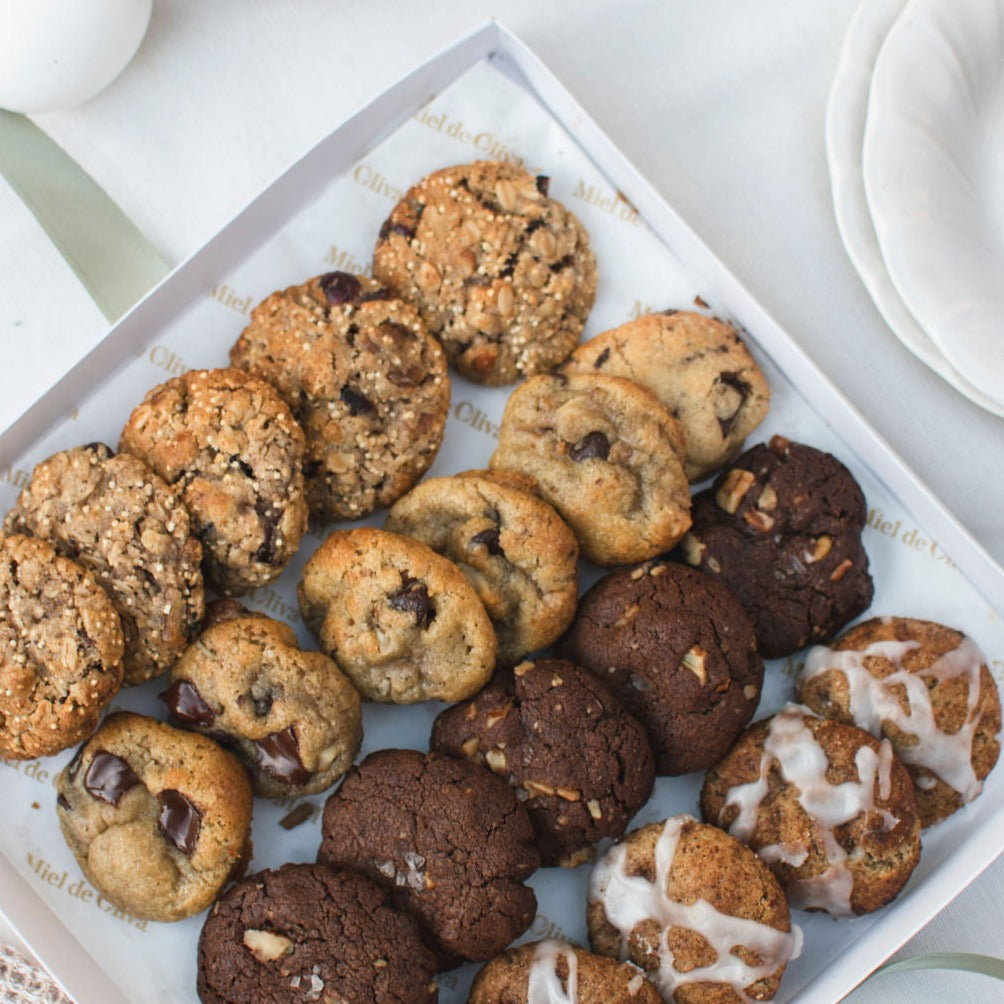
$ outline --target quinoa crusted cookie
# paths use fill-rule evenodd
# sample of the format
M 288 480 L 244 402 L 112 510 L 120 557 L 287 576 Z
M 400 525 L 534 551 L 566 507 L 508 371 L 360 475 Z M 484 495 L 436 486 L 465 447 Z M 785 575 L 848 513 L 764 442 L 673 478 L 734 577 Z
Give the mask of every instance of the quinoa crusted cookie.
M 56 553 L 47 542 L 19 535 L 0 536 L 0 755 L 16 761 L 54 754 L 86 738 L 96 728 L 102 712 L 118 690 L 122 679 L 123 638 L 116 610 L 91 573 Z
M 433 461 L 441 444 L 450 400 L 450 387 L 445 356 L 414 308 L 371 279 L 342 272 L 332 272 L 270 295 L 252 311 L 250 323 L 230 351 L 231 364 L 274 385 L 304 429 L 306 444 L 304 475 L 310 512 L 334 519 L 357 519 L 393 502 L 417 481 Z
M 289 409 L 270 385 L 235 369 L 192 371 L 154 387 L 132 414 L 122 432 L 120 449 L 144 459 L 168 484 L 176 486 L 191 515 L 195 534 L 203 546 L 204 571 L 208 580 L 227 593 L 243 593 L 277 578 L 297 548 L 307 525 L 307 508 L 303 487 L 304 436 Z
M 462 375 L 481 383 L 496 385 L 548 370 L 565 359 L 577 343 L 596 293 L 596 263 L 584 228 L 571 212 L 548 196 L 548 177 L 534 176 L 513 164 L 483 161 L 436 171 L 411 188 L 382 226 L 374 253 L 373 276 L 418 308 L 431 333 L 441 341 L 449 359 Z
M 28 534 L 48 541 L 57 551 L 92 572 L 117 609 L 125 640 L 124 684 L 138 684 L 167 670 L 197 631 L 205 610 L 200 544 L 190 534 L 190 516 L 171 488 L 140 459 L 128 454 L 116 454 L 99 442 L 57 453 L 35 467 L 31 480 L 4 521 L 7 532 Z
M 766 380 L 734 327 L 714 318 L 694 311 L 670 311 L 647 315 L 596 336 L 577 348 L 564 367 L 564 372 L 593 372 L 630 379 L 651 390 L 683 427 L 686 444 L 685 471 L 690 481 L 698 481 L 724 465 L 738 453 L 746 436 L 760 424 L 767 412 L 771 395 Z

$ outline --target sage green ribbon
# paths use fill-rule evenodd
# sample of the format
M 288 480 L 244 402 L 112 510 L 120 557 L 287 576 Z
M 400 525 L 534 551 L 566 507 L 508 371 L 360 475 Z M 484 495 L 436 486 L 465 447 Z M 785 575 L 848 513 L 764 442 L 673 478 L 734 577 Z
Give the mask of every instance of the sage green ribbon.
M 979 954 L 950 952 L 924 954 L 887 963 L 881 966 L 872 973 L 869 980 L 882 974 L 918 970 L 959 970 L 988 976 L 1004 981 L 1004 959 Z
M 0 110 L 0 173 L 31 211 L 110 323 L 118 319 L 167 274 L 170 267 L 111 198 L 62 148 L 25 116 Z

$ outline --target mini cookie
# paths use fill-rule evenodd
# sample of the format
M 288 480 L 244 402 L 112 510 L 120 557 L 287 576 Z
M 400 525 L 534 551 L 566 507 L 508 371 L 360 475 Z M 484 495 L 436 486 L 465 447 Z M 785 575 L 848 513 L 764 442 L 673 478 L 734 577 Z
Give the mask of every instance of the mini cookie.
M 420 542 L 388 531 L 363 528 L 331 533 L 305 565 L 298 589 L 299 604 L 308 627 L 366 700 L 405 704 L 434 699 L 454 701 L 468 697 L 486 683 L 494 668 L 496 647 L 492 624 L 473 587 L 456 566 Z
M 564 360 L 577 344 L 596 292 L 596 262 L 583 226 L 563 205 L 547 197 L 548 179 L 507 163 L 477 162 L 434 172 L 409 190 L 382 226 L 374 254 L 373 275 L 417 307 L 431 333 L 441 341 L 451 362 L 464 377 L 494 386 L 547 370 Z
M 681 424 L 686 442 L 685 471 L 690 481 L 698 481 L 724 465 L 740 451 L 744 439 L 761 423 L 769 408 L 770 392 L 764 377 L 735 329 L 717 319 L 689 311 L 669 311 L 642 317 L 602 333 L 578 347 L 564 367 L 564 372 L 593 372 L 630 379 L 649 389 Z
M 123 636 L 114 607 L 91 573 L 56 553 L 47 542 L 19 535 L 0 536 L 0 755 L 16 761 L 54 754 L 86 738 L 96 727 L 102 712 L 118 690 L 122 679 Z
M 303 433 L 274 388 L 235 369 L 192 371 L 153 388 L 133 412 L 122 433 L 120 448 L 145 460 L 165 481 L 177 488 L 192 517 L 194 534 L 203 545 L 204 571 L 208 580 L 227 593 L 246 592 L 278 577 L 296 550 L 307 525 L 307 508 L 303 490 L 302 466 L 304 451 Z
M 474 698 L 442 712 L 435 721 L 429 748 L 484 764 L 514 787 L 533 821 L 543 865 L 575 866 L 590 858 L 592 845 L 604 837 L 618 837 L 651 794 L 656 763 L 644 729 L 624 708 L 607 686 L 586 670 L 564 660 L 546 659 L 517 665 L 511 681 L 491 683 Z
M 251 788 L 244 768 L 236 758 L 208 739 L 130 712 L 110 715 L 59 776 L 57 808 L 64 837 L 88 880 L 113 904 L 137 917 L 160 921 L 174 921 L 193 915 L 209 905 L 227 881 L 242 874 L 250 855 Z
M 981 793 L 984 780 L 997 761 L 1000 752 L 1001 708 L 997 687 L 987 667 L 985 657 L 973 641 L 956 630 L 932 622 L 907 618 L 872 619 L 850 629 L 828 648 L 820 646 L 811 649 L 797 683 L 798 699 L 822 716 L 855 725 L 878 738 L 887 738 L 913 778 L 922 825 L 928 826 L 944 818 Z
M 389 1004 L 435 1004 L 439 994 L 433 979 L 436 969 L 435 958 L 422 942 L 414 919 L 390 906 L 388 893 L 359 874 L 322 865 L 287 864 L 278 869 L 250 875 L 229 890 L 208 915 L 199 940 L 197 989 L 202 1004 L 246 1004 L 250 1002 L 377 1001 Z
M 381 750 L 351 769 L 325 806 L 322 822 L 323 840 L 317 857 L 321 863 L 357 870 L 390 891 L 394 905 L 415 915 L 446 967 L 456 962 L 458 957 L 481 962 L 495 956 L 531 925 L 536 909 L 536 896 L 523 882 L 539 866 L 530 820 L 510 786 L 483 768 L 461 760 L 409 750 Z
M 574 615 L 578 593 L 577 559 L 579 550 L 573 533 L 550 506 L 534 496 L 487 478 L 468 476 L 425 480 L 393 506 L 385 523 L 385 529 L 413 537 L 456 564 L 472 584 L 485 607 L 496 631 L 499 662 L 511 666 L 530 653 L 550 645 L 564 632 Z
M 619 962 L 563 941 L 548 940 L 527 944 L 508 950 L 481 969 L 472 986 L 466 1004 L 598 1004 L 661 1004 L 661 996 L 639 968 L 630 962 Z
M 317 793 L 331 786 L 349 767 L 358 753 L 362 737 L 360 698 L 356 690 L 331 659 L 321 653 L 300 650 L 294 631 L 286 624 L 244 610 L 243 615 L 215 622 L 187 649 L 172 669 L 170 687 L 161 695 L 176 722 L 184 727 L 203 732 L 234 750 L 249 769 L 256 794 L 271 797 Z
M 96 443 L 58 453 L 36 466 L 30 482 L 3 523 L 6 531 L 39 537 L 94 574 L 118 612 L 126 642 L 124 658 L 124 684 L 138 684 L 166 671 L 197 632 L 205 610 L 201 566 L 202 548 L 189 532 L 189 515 L 170 487 L 138 458 L 125 454 L 114 455 L 106 445 Z
M 610 957 L 628 958 L 647 972 L 666 1001 L 694 1004 L 773 999 L 788 961 L 800 953 L 802 932 L 791 924 L 787 900 L 772 873 L 754 853 L 721 831 L 683 814 L 632 832 L 598 861 L 591 877 L 587 916 L 592 949 Z
M 764 666 L 756 650 L 752 624 L 737 600 L 719 580 L 680 565 L 662 562 L 614 571 L 598 581 L 581 599 L 575 622 L 561 646 L 561 654 L 600 675 L 645 727 L 656 751 L 659 774 L 679 775 L 711 766 L 723 756 L 758 707 Z
M 904 886 L 920 856 L 920 822 L 910 777 L 886 739 L 880 743 L 856 727 L 816 717 L 805 708 L 789 704 L 772 718 L 755 723 L 741 736 L 727 757 L 707 774 L 701 794 L 701 815 L 753 848 L 774 872 L 794 906 L 844 917 L 870 912 L 890 902 Z
M 874 590 L 861 537 L 867 513 L 862 491 L 846 467 L 830 454 L 774 436 L 767 445 L 760 444 L 747 451 L 716 479 L 712 487 L 693 498 L 693 527 L 680 546 L 683 560 L 709 574 L 718 575 L 729 586 L 753 619 L 759 651 L 767 658 L 787 656 L 813 641 L 826 641 L 869 606 Z
M 441 444 L 450 400 L 450 387 L 444 351 L 427 332 L 416 310 L 369 278 L 334 271 L 269 296 L 251 312 L 251 322 L 230 351 L 231 364 L 274 385 L 301 424 L 307 441 L 304 468 L 306 495 L 311 512 L 335 519 L 356 519 L 389 504 L 410 488 L 432 463 Z
M 490 467 L 514 470 L 533 479 L 538 494 L 556 508 L 577 535 L 584 558 L 604 566 L 647 560 L 672 547 L 689 527 L 690 495 L 681 463 L 682 440 L 678 424 L 648 391 L 629 381 L 611 377 L 575 373 L 534 376 L 514 391 L 505 406 L 498 447 L 490 461 Z

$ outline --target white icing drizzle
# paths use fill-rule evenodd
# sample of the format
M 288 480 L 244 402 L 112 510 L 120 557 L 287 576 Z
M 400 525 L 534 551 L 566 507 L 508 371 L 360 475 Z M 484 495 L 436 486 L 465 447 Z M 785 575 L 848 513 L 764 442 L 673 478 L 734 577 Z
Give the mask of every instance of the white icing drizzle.
M 790 933 L 758 922 L 722 913 L 702 898 L 689 905 L 674 900 L 667 894 L 667 884 L 683 825 L 694 820 L 681 814 L 666 821 L 655 847 L 655 881 L 626 872 L 626 847 L 622 844 L 615 845 L 594 868 L 590 884 L 590 900 L 601 903 L 608 920 L 621 934 L 621 960 L 628 959 L 630 933 L 643 921 L 654 920 L 660 925 L 661 934 L 657 950 L 660 967 L 649 975 L 667 1001 L 672 999 L 675 989 L 681 984 L 706 981 L 729 984 L 743 1001 L 752 1001 L 745 988 L 775 971 L 801 952 L 803 932 L 793 925 Z M 685 972 L 674 969 L 674 957 L 666 939 L 674 926 L 698 932 L 718 955 L 712 964 Z M 732 949 L 741 946 L 756 954 L 762 961 L 760 965 L 748 965 Z
M 883 723 L 889 722 L 902 732 L 917 737 L 914 745 L 897 744 L 897 754 L 905 763 L 926 769 L 957 792 L 966 803 L 979 795 L 983 785 L 976 777 L 971 764 L 973 738 L 979 723 L 980 668 L 986 660 L 972 639 L 965 637 L 956 648 L 943 654 L 927 668 L 911 672 L 903 667 L 903 656 L 920 646 L 916 641 L 877 641 L 860 651 L 835 650 L 822 646 L 812 648 L 799 678 L 799 685 L 829 670 L 842 672 L 848 682 L 851 715 L 856 724 L 876 737 L 881 737 Z M 963 677 L 968 687 L 966 716 L 961 727 L 956 733 L 945 732 L 936 724 L 927 681 L 933 679 L 941 683 Z M 895 667 L 894 672 L 880 679 L 873 676 L 864 665 L 868 656 L 881 656 Z M 909 708 L 904 710 L 893 688 L 901 688 L 906 692 Z M 930 790 L 931 783 L 919 787 Z
M 577 982 L 577 960 L 574 949 L 565 942 L 553 939 L 549 939 L 537 943 L 528 975 L 527 996 L 527 1004 L 578 1004 Z M 567 968 L 566 988 L 562 986 L 562 982 L 558 974 L 557 963 L 559 956 L 564 956 Z
M 848 867 L 848 856 L 835 836 L 834 829 L 868 811 L 878 811 L 887 830 L 894 828 L 899 820 L 885 809 L 876 809 L 875 786 L 882 801 L 888 799 L 891 789 L 892 746 L 886 739 L 881 741 L 878 753 L 865 745 L 856 752 L 855 763 L 859 780 L 833 785 L 825 778 L 829 760 L 805 722 L 806 717 L 816 717 L 806 708 L 788 703 L 771 721 L 761 757 L 758 780 L 729 789 L 719 818 L 721 822 L 730 806 L 740 810 L 728 831 L 739 840 L 749 843 L 754 834 L 759 808 L 768 791 L 768 776 L 772 762 L 776 763 L 785 781 L 797 788 L 799 801 L 808 816 L 815 821 L 815 837 L 822 846 L 829 864 L 822 874 L 809 878 L 796 880 L 787 887 L 790 901 L 801 908 L 821 908 L 837 917 L 853 915 L 850 900 L 854 877 Z M 759 853 L 768 861 L 782 861 L 797 868 L 806 861 L 809 851 L 808 845 L 789 843 L 765 846 Z

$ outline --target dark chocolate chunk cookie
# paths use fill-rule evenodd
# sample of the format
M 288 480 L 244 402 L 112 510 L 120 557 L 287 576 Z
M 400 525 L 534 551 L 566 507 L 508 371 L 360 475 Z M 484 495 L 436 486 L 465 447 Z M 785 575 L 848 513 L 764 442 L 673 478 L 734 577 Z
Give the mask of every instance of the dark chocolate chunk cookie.
M 231 364 L 275 385 L 301 425 L 307 438 L 304 471 L 307 499 L 311 512 L 336 519 L 358 519 L 379 507 L 389 505 L 412 486 L 432 463 L 441 443 L 450 400 L 450 387 L 445 356 L 439 344 L 430 336 L 416 310 L 369 278 L 335 271 L 271 295 L 252 311 L 250 323 L 230 352 Z
M 212 909 L 203 928 L 198 947 L 198 993 L 203 1004 L 294 1004 L 306 1001 L 331 1002 L 380 1002 L 384 1004 L 435 1004 L 439 994 L 433 979 L 436 969 L 435 958 L 422 942 L 415 919 L 393 908 L 385 891 L 357 873 L 316 864 L 287 864 L 278 869 L 250 875 L 233 887 Z
M 56 553 L 47 542 L 19 535 L 0 536 L 0 755 L 16 760 L 52 755 L 82 740 L 94 730 L 106 705 L 118 691 L 122 678 L 123 636 L 115 609 L 91 573 Z
M 203 546 L 204 573 L 209 581 L 227 593 L 242 593 L 277 578 L 297 549 L 308 522 L 302 472 L 304 434 L 275 388 L 234 368 L 189 372 L 152 389 L 132 414 L 122 432 L 120 449 L 140 457 L 161 477 L 178 490 L 192 518 L 194 533 Z
M 763 677 L 763 663 L 757 653 L 751 621 L 733 595 L 719 580 L 674 563 L 658 562 L 615 571 L 602 578 L 582 597 L 574 624 L 561 645 L 560 653 L 593 671 L 605 681 L 646 728 L 656 754 L 659 774 L 676 775 L 707 768 L 721 758 L 752 716 L 758 704 Z
M 261 614 L 246 612 L 213 623 L 184 653 L 172 669 L 169 688 L 161 695 L 177 724 L 209 735 L 233 749 L 249 769 L 256 793 L 267 797 L 310 794 L 329 788 L 349 767 L 359 751 L 362 735 L 360 697 L 352 685 L 331 659 L 321 653 L 301 650 L 291 627 Z
M 367 757 L 358 767 L 353 767 L 325 806 L 322 823 L 323 839 L 317 859 L 325 864 L 357 870 L 390 891 L 393 903 L 415 915 L 445 966 L 456 962 L 458 957 L 477 961 L 492 958 L 529 927 L 536 910 L 536 896 L 523 882 L 540 864 L 529 817 L 509 785 L 480 766 L 434 753 L 424 754 L 411 750 L 382 750 Z
M 787 656 L 813 641 L 826 641 L 869 606 L 874 590 L 861 537 L 867 514 L 863 492 L 845 466 L 830 454 L 774 435 L 769 444 L 760 444 L 747 451 L 716 479 L 711 488 L 693 498 L 693 527 L 682 542 L 678 557 L 703 571 L 719 577 L 730 587 L 754 621 L 759 652 L 766 658 Z
M 251 787 L 244 768 L 235 757 L 204 736 L 182 731 L 141 715 L 125 712 L 110 715 L 57 778 L 57 808 L 64 837 L 86 876 L 107 900 L 137 917 L 173 922 L 198 912 L 210 904 L 227 881 L 241 874 L 250 856 Z
M 434 172 L 409 190 L 382 227 L 374 254 L 373 275 L 417 307 L 431 332 L 442 342 L 451 363 L 467 378 L 486 384 L 503 384 L 549 369 L 564 360 L 576 345 L 596 293 L 596 262 L 583 226 L 564 206 L 547 196 L 547 177 L 534 177 L 512 163 L 478 162 Z
M 43 538 L 58 551 L 92 572 L 117 609 L 125 638 L 124 685 L 139 684 L 167 670 L 197 631 L 205 610 L 200 545 L 190 534 L 189 514 L 169 486 L 140 459 L 128 454 L 114 455 L 106 445 L 96 443 L 58 453 L 36 466 L 29 484 L 4 522 L 5 531 Z
M 651 794 L 655 773 L 655 760 L 644 729 L 602 681 L 588 671 L 565 660 L 547 659 L 519 664 L 510 679 L 493 682 L 473 698 L 441 713 L 434 724 L 430 745 L 433 750 L 483 763 L 514 787 L 534 823 L 542 864 L 575 866 L 590 858 L 593 844 L 605 837 L 618 837 Z

